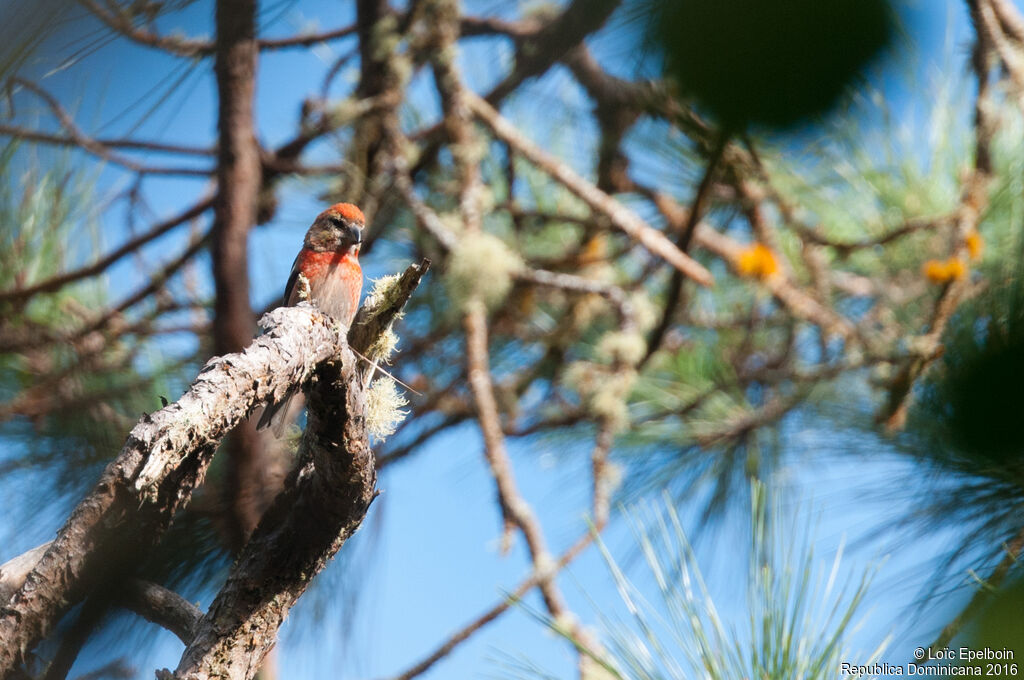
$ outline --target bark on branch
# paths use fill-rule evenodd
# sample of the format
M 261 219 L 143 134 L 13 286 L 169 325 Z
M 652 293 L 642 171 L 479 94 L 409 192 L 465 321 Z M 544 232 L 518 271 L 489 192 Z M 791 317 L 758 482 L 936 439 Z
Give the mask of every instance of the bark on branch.
M 192 638 L 203 613 L 198 608 L 173 591 L 157 584 L 139 579 L 135 579 L 128 583 L 119 600 L 119 604 L 148 620 L 175 634 L 186 645 Z
M 318 382 L 309 399 L 310 416 L 302 449 L 312 458 L 312 472 L 307 464 L 293 477 L 289 499 L 299 504 L 293 513 L 286 513 L 289 504 L 281 498 L 260 534 L 263 546 L 293 539 L 306 550 L 296 549 L 293 560 L 281 568 L 322 564 L 355 527 L 340 521 L 363 507 L 362 496 L 347 498 L 354 482 L 345 475 L 353 463 L 373 459 L 360 434 L 363 422 L 360 391 L 350 390 L 341 404 L 331 386 L 355 364 L 343 360 L 344 369 L 329 361 L 349 352 L 344 337 L 340 339 L 335 322 L 310 306 L 277 309 L 262 318 L 264 333 L 242 352 L 218 357 L 208 362 L 188 391 L 176 402 L 142 419 L 131 432 L 120 454 L 106 469 L 94 490 L 80 503 L 14 594 L 0 603 L 0 677 L 10 677 L 35 645 L 50 633 L 63 615 L 93 590 L 125 576 L 144 557 L 202 481 L 219 440 L 261 404 L 317 377 Z M 361 310 L 352 346 L 362 351 L 399 312 L 419 282 L 429 263 L 410 266 L 401 280 L 399 294 L 390 296 L 385 309 Z M 310 508 L 329 513 L 322 521 L 345 529 L 329 547 L 333 551 L 312 560 L 313 538 L 324 539 L 320 530 L 300 536 L 281 531 L 281 522 L 293 521 L 292 515 L 308 519 Z M 227 590 L 245 576 L 237 564 Z M 211 610 L 220 616 L 232 601 L 229 596 L 227 604 Z M 238 565 L 251 565 L 245 552 Z M 328 503 L 321 509 L 314 500 Z M 264 573 L 273 565 L 261 564 Z M 318 571 L 310 567 L 308 578 Z M 330 485 L 343 481 L 341 488 Z
M 276 642 L 278 630 L 293 605 L 346 540 L 358 529 L 375 495 L 376 471 L 365 423 L 364 391 L 367 382 L 346 342 L 335 359 L 320 365 L 306 394 L 308 410 L 307 425 L 299 451 L 300 461 L 286 482 L 285 487 L 262 518 L 231 571 L 227 581 L 198 627 L 196 635 L 186 649 L 173 677 L 194 679 L 217 678 L 246 679 L 254 677 L 266 655 Z M 397 285 L 399 303 L 376 309 L 362 309 L 351 332 L 351 345 L 362 351 L 393 322 L 430 264 L 426 261 L 407 270 Z

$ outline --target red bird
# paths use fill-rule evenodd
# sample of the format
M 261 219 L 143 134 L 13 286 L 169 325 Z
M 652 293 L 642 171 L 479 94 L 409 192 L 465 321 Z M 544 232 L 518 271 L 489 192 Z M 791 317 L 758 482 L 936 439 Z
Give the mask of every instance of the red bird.
M 308 285 L 309 300 L 315 302 L 320 310 L 341 323 L 346 330 L 351 324 L 358 309 L 363 280 L 362 272 L 358 258 L 366 218 L 357 206 L 347 203 L 337 203 L 318 215 L 306 234 L 302 248 L 294 262 L 284 295 L 284 306 L 293 306 L 303 299 L 304 287 L 299 285 L 299 274 L 303 275 Z M 268 404 L 258 423 L 258 428 L 264 428 L 273 421 L 278 435 L 287 418 L 275 419 L 274 415 L 283 409 L 286 415 L 290 395 L 280 402 Z

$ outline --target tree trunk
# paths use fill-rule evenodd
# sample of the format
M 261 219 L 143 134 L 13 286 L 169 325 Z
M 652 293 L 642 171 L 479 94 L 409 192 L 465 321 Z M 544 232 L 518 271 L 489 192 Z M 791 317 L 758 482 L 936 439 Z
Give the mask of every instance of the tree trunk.
M 219 137 L 217 174 L 219 191 L 215 205 L 215 222 L 213 232 L 212 264 L 216 295 L 213 326 L 215 355 L 236 352 L 248 343 L 255 328 L 254 315 L 250 304 L 247 249 L 249 231 L 255 223 L 261 176 L 260 156 L 253 118 L 253 104 L 258 53 L 256 22 L 258 9 L 256 0 L 218 0 L 216 8 L 216 37 L 215 70 L 219 96 L 218 129 Z M 229 547 L 234 551 L 239 550 L 280 486 L 283 468 L 267 435 L 256 430 L 254 423 L 247 420 L 240 424 L 227 438 L 227 450 L 230 460 L 224 492 L 228 507 L 227 536 Z

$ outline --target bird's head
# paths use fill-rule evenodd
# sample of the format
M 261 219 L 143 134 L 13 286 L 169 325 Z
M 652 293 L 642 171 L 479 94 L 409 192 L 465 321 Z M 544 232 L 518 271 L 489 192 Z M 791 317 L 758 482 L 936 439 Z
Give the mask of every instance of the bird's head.
M 325 251 L 358 254 L 362 238 L 362 230 L 365 225 L 365 218 L 362 212 L 357 206 L 347 203 L 337 203 L 318 215 L 306 234 L 304 245 L 308 249 L 319 252 Z

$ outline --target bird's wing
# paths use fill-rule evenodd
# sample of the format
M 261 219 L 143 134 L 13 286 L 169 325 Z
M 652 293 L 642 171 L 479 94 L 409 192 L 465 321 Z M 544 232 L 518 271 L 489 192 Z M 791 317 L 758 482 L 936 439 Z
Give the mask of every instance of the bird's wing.
M 282 303 L 282 306 L 290 306 L 292 305 L 297 301 L 292 299 L 298 279 L 299 269 L 299 259 L 301 256 L 301 252 L 296 257 L 293 263 L 289 277 L 286 284 L 285 291 Z

